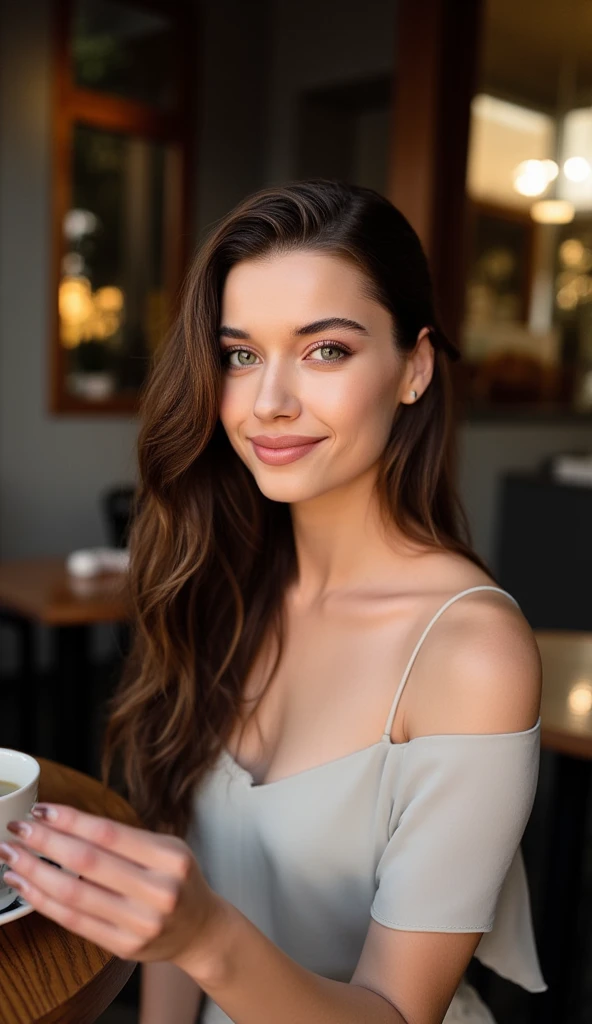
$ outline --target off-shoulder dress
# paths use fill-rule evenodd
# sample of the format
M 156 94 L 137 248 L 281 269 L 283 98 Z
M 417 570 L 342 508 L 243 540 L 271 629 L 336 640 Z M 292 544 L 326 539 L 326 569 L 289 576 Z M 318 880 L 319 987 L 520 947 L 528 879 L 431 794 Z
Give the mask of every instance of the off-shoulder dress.
M 528 888 L 520 844 L 535 798 L 540 754 L 540 719 L 528 730 L 507 733 L 426 735 L 395 744 L 390 738 L 395 712 L 418 652 L 432 626 L 453 602 L 475 591 L 496 590 L 518 604 L 508 592 L 492 586 L 475 586 L 454 595 L 433 616 L 416 645 L 398 687 L 381 738 L 369 747 L 262 786 L 224 749 L 214 767 L 197 787 L 188 838 L 209 883 L 299 964 L 320 975 L 345 982 L 351 979 L 372 917 L 386 928 L 414 931 L 484 932 L 474 955 L 489 968 L 533 993 L 546 990 L 534 941 Z M 464 978 L 447 1012 L 446 1024 L 462 1020 L 470 1024 L 494 1020 Z M 208 997 L 199 1016 L 202 1024 L 228 1024 L 230 1018 Z

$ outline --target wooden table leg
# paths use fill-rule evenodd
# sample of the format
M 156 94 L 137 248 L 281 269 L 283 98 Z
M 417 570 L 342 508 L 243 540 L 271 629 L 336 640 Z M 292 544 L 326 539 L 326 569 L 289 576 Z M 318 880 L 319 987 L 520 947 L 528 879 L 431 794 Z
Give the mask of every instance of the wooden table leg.
M 56 701 L 54 707 L 56 744 L 57 748 L 56 760 L 78 770 L 92 775 L 92 690 L 93 674 L 90 652 L 91 631 L 88 625 L 54 627 Z
M 578 945 L 578 929 L 583 879 L 583 866 L 588 808 L 592 776 L 592 761 L 557 754 L 551 817 L 551 831 L 547 844 L 548 854 L 541 935 L 539 946 L 542 971 L 549 988 L 548 992 L 534 998 L 532 1024 L 556 1024 L 570 1019 L 570 1008 L 575 1006 L 582 989 L 581 976 L 582 957 Z

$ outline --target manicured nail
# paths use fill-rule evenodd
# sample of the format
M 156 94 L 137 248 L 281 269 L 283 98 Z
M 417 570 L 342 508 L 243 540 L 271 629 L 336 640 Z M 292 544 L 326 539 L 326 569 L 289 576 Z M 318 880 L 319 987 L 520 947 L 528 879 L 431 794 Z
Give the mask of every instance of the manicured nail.
M 35 818 L 53 821 L 57 820 L 58 816 L 58 812 L 51 806 L 43 804 L 35 804 L 30 812 Z
M 21 837 L 26 838 L 32 834 L 32 826 L 25 822 L 19 821 L 11 821 L 7 825 L 8 830 Z
M 14 888 L 18 891 L 25 893 L 29 891 L 30 887 L 28 883 L 19 875 L 11 871 L 5 873 L 4 877 L 4 881 L 9 887 Z
M 18 859 L 18 854 L 16 850 L 7 844 L 2 843 L 0 846 L 0 859 L 4 860 L 7 863 L 13 865 Z

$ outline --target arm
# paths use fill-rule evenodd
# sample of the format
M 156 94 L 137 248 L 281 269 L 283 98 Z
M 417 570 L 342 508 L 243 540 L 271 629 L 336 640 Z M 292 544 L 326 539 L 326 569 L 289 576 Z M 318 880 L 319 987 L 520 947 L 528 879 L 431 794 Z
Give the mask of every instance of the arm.
M 218 905 L 218 919 L 211 931 L 206 955 L 202 951 L 183 967 L 236 1024 L 326 1024 L 408 1024 L 387 997 L 361 984 L 350 984 L 329 980 L 303 968 L 288 956 L 227 901 L 220 899 Z
M 275 945 L 231 904 L 220 899 L 218 921 L 210 936 L 207 955 L 201 955 L 184 968 L 236 1024 L 276 1024 L 279 1020 L 291 1024 L 440 1024 L 480 938 L 480 934 L 444 934 L 392 931 L 372 921 L 363 953 L 350 984 L 329 980 L 303 968 Z M 409 1017 L 402 1014 L 400 995 L 410 1011 Z
M 177 1024 L 194 1024 L 203 995 L 199 987 L 187 973 L 173 964 L 166 962 L 142 963 L 141 972 L 141 993 L 139 1019 L 139 1024 L 168 1024 L 173 1021 Z
M 339 1024 L 440 1024 L 493 912 L 493 891 L 502 879 L 505 861 L 511 861 L 530 797 L 529 780 L 522 801 L 506 815 L 507 798 L 517 786 L 520 758 L 499 774 L 500 784 L 488 789 L 489 761 L 480 757 L 482 733 L 516 733 L 531 728 L 540 702 L 540 660 L 528 626 L 512 611 L 489 605 L 486 616 L 477 610 L 468 621 L 457 619 L 441 636 L 439 648 L 425 678 L 436 679 L 440 690 L 441 718 L 434 717 L 432 701 L 429 723 L 413 717 L 414 735 L 436 735 L 431 782 L 402 816 L 406 824 L 395 829 L 393 853 L 398 869 L 406 866 L 405 882 L 412 892 L 406 923 L 371 921 L 362 953 L 350 983 L 335 982 L 308 971 L 289 958 L 231 905 L 220 899 L 209 938 L 183 967 L 236 1024 Z M 483 877 L 474 876 L 470 887 L 464 887 L 461 861 L 480 863 L 478 809 L 485 822 L 493 811 L 501 841 Z M 440 771 L 438 734 L 469 733 L 466 762 L 456 759 L 462 775 Z M 415 821 L 431 823 L 441 804 L 453 796 L 460 827 L 440 827 L 442 848 L 434 854 L 432 838 Z M 432 901 L 424 896 L 432 887 L 435 903 L 448 908 L 449 919 L 410 924 L 420 910 L 431 918 Z M 454 878 L 453 886 L 441 901 L 441 888 Z M 460 782 L 474 763 L 467 787 Z M 504 743 L 494 748 L 505 759 Z M 433 868 L 439 857 L 443 875 Z M 395 907 L 406 902 L 397 896 Z M 388 899 L 388 885 L 382 899 Z

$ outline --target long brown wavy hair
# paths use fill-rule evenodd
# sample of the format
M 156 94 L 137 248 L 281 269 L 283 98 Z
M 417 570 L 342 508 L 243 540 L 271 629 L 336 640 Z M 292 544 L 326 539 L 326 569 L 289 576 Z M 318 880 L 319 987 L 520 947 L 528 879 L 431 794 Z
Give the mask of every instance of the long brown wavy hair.
M 244 683 L 266 637 L 275 637 L 277 654 L 266 687 L 277 669 L 282 650 L 284 593 L 297 571 L 290 505 L 265 498 L 230 444 L 219 420 L 219 401 L 223 371 L 218 333 L 222 293 L 228 271 L 239 262 L 296 250 L 321 251 L 354 263 L 364 274 L 372 296 L 393 315 L 393 342 L 402 353 L 413 351 L 421 328 L 428 326 L 435 353 L 433 378 L 418 404 L 399 404 L 376 483 L 382 514 L 416 542 L 462 554 L 492 575 L 471 547 L 468 524 L 453 483 L 453 414 L 448 359 L 459 355 L 437 324 L 428 265 L 419 240 L 406 218 L 388 201 L 372 190 L 318 178 L 265 189 L 247 198 L 216 227 L 189 270 L 178 320 L 156 361 L 143 397 L 141 430 L 138 438 L 139 484 L 130 541 L 129 585 L 134 612 L 132 644 L 117 691 L 111 700 L 102 756 L 102 779 L 107 784 L 117 754 L 127 795 L 147 829 L 185 835 L 190 821 L 192 794 L 244 713 Z

